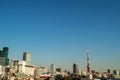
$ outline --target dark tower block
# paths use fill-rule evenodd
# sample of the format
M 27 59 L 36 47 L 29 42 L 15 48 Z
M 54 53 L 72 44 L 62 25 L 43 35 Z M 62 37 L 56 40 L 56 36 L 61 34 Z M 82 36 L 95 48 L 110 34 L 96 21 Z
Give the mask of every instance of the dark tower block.
M 5 65 L 6 67 L 9 63 L 8 54 L 9 48 L 8 47 L 4 47 L 3 50 L 3 56 L 5 60 Z
M 3 50 L 3 54 L 5 58 L 8 58 L 8 52 L 9 48 L 8 47 L 4 47 Z
M 3 52 L 4 51 L 0 50 L 0 57 L 1 57 L 5 56 L 3 54 Z
M 73 73 L 76 74 L 77 72 L 77 64 L 74 63 L 73 66 Z

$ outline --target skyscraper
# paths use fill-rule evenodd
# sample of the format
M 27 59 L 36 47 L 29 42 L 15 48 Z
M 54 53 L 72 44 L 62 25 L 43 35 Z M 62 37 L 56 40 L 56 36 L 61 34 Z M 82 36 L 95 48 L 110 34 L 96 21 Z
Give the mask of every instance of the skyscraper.
M 8 58 L 8 54 L 9 48 L 8 47 L 4 47 L 3 50 L 3 54 L 5 58 Z
M 31 53 L 27 52 L 24 52 L 23 55 L 23 60 L 26 61 L 26 65 L 31 65 Z
M 50 68 L 51 74 L 52 75 L 56 74 L 55 73 L 55 64 L 51 64 L 51 70 Z
M 74 63 L 73 66 L 73 73 L 76 74 L 78 73 L 78 65 Z
M 3 52 L 1 49 L 0 52 L 0 64 L 6 66 L 9 64 L 8 54 L 9 48 L 7 47 L 3 47 Z
M 3 57 L 3 52 L 4 51 L 0 50 L 0 57 Z

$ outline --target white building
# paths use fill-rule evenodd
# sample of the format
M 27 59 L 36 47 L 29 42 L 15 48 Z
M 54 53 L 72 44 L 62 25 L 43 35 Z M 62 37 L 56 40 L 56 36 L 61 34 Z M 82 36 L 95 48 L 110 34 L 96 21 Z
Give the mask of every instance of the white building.
M 47 73 L 49 71 L 44 67 L 41 66 L 37 68 L 37 73 L 40 74 Z
M 25 69 L 26 61 L 19 60 L 18 63 L 19 69 L 18 67 L 19 71 L 20 72 L 26 73 L 25 72 L 26 70 Z
M 51 75 L 45 67 L 40 66 L 40 67 L 37 68 L 36 77 L 42 78 L 46 78 L 51 76 Z
M 78 75 L 82 75 L 82 72 L 80 68 L 78 68 Z
M 24 73 L 28 75 L 34 75 L 34 66 L 30 66 L 26 65 L 25 68 L 25 72 Z
M 55 64 L 51 64 L 51 68 L 50 69 L 51 75 L 55 74 L 56 70 L 55 69 Z
M 18 60 L 12 60 L 10 68 L 11 68 L 11 72 L 14 73 L 18 72 L 21 73 L 28 75 L 34 75 L 34 66 L 26 65 L 26 61 Z
M 0 75 L 3 74 L 4 70 L 2 65 L 0 65 Z
M 87 72 L 86 71 L 82 71 L 81 74 L 83 76 L 87 76 Z

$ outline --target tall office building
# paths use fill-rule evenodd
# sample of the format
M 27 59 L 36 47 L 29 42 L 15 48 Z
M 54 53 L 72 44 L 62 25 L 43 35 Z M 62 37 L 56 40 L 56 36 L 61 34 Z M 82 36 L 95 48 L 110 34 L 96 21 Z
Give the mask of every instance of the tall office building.
M 55 64 L 51 64 L 51 70 L 50 68 L 51 74 L 52 75 L 56 74 L 55 73 Z
M 23 60 L 26 61 L 26 65 L 31 65 L 31 53 L 27 52 L 24 52 L 23 55 Z
M 4 51 L 0 50 L 0 57 L 3 57 L 3 52 Z
M 73 66 L 73 73 L 76 74 L 78 73 L 78 65 L 74 63 Z
M 0 64 L 5 66 L 9 65 L 8 53 L 9 49 L 8 47 L 3 47 L 3 50 L 0 50 Z
M 3 49 L 3 53 L 4 57 L 8 58 L 8 52 L 9 48 L 8 47 L 4 47 Z

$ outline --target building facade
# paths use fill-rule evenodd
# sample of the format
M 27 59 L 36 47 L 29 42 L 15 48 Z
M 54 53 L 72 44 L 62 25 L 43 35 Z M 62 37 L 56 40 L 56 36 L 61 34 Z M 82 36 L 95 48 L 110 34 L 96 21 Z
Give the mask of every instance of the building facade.
M 31 53 L 27 52 L 24 52 L 23 55 L 23 60 L 26 61 L 26 65 L 31 65 Z
M 78 70 L 78 65 L 74 63 L 73 66 L 73 73 L 76 74 L 77 74 Z
M 56 68 L 55 70 L 55 64 L 51 64 L 51 69 L 50 70 L 52 75 L 54 75 L 56 71 L 55 72 Z
M 9 49 L 8 47 L 3 47 L 3 50 L 0 50 L 0 65 L 6 66 L 9 65 L 8 53 Z

